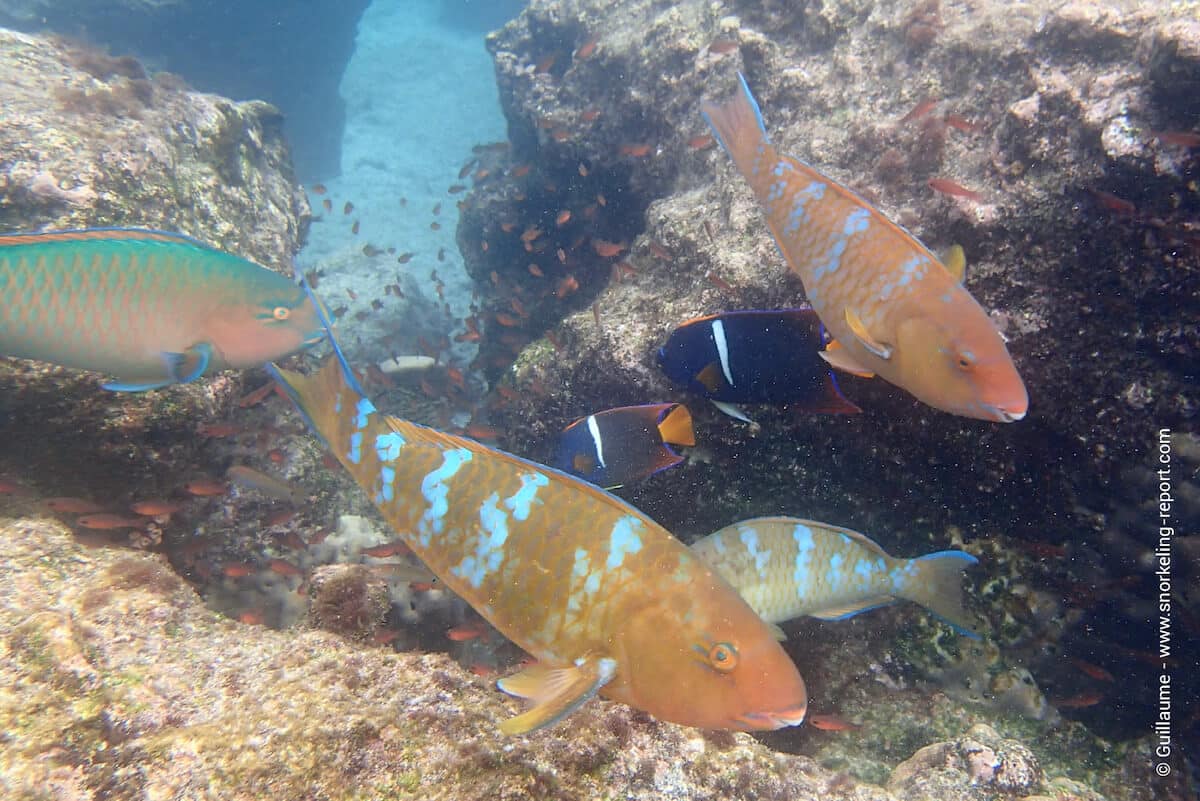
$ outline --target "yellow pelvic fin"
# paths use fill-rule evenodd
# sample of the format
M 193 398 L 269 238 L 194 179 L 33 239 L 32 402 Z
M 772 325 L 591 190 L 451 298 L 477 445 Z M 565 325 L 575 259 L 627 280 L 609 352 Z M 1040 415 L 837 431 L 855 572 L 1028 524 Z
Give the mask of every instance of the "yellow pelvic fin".
M 860 318 L 848 306 L 844 310 L 845 320 L 853 333 L 863 346 L 880 358 L 887 359 L 891 358 L 892 348 L 875 340 L 867 330 Z
M 678 445 L 691 447 L 695 445 L 695 438 L 691 415 L 686 406 L 679 404 L 658 424 L 658 430 L 663 442 Z
M 958 283 L 963 283 L 965 276 L 966 264 L 964 251 L 961 245 L 955 244 L 949 248 L 943 260 L 944 265 Z
M 824 351 L 820 351 L 820 356 L 834 369 L 864 378 L 874 378 L 874 372 L 862 366 L 835 341 L 829 343 Z
M 616 670 L 616 661 L 610 658 L 593 657 L 579 660 L 571 667 L 551 668 L 535 664 L 515 674 L 496 681 L 498 688 L 509 694 L 534 701 L 534 706 L 526 712 L 502 722 L 499 727 L 502 733 L 509 734 L 529 733 L 552 725 L 570 715 L 591 698 L 612 678 Z
M 725 383 L 719 364 L 716 362 L 712 362 L 695 375 L 695 380 L 707 389 L 711 393 L 717 392 Z
M 823 620 L 834 620 L 846 618 L 868 610 L 894 603 L 897 599 L 888 595 L 867 598 L 838 607 L 825 609 L 810 613 L 811 616 Z

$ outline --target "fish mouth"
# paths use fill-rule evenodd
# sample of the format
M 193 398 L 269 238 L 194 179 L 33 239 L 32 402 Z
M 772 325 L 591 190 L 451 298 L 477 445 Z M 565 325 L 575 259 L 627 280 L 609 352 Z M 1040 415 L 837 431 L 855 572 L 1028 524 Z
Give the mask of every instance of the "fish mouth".
M 1013 422 L 1018 421 L 1024 418 L 1027 412 L 1027 408 L 1022 408 L 1018 411 L 1011 411 L 1002 406 L 991 404 L 984 404 L 983 407 L 988 415 L 989 419 L 999 422 Z
M 742 715 L 736 720 L 748 729 L 753 730 L 773 730 L 802 724 L 807 714 L 807 703 L 802 703 L 793 707 L 770 712 L 750 712 Z

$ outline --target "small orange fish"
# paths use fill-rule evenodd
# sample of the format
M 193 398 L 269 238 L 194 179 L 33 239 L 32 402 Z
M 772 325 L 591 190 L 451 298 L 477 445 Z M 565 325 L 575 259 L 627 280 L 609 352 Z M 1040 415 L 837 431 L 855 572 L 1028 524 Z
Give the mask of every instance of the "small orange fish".
M 566 142 L 570 137 L 570 133 L 567 129 L 561 128 L 557 128 L 550 132 L 551 138 L 558 142 Z
M 906 124 L 922 117 L 929 113 L 940 102 L 938 98 L 929 97 L 922 100 L 898 121 L 900 125 Z
M 545 276 L 543 272 L 538 265 L 534 263 L 530 263 L 527 268 L 529 273 L 534 276 L 540 278 Z
M 567 260 L 567 253 L 563 248 L 559 247 L 556 251 L 556 255 L 561 264 L 562 263 L 565 264 Z
M 514 327 L 520 324 L 519 320 L 511 315 L 504 313 L 496 313 L 495 316 L 496 321 L 501 325 L 507 327 Z
M 535 226 L 528 226 L 520 237 L 523 242 L 529 243 L 537 239 L 542 233 L 541 229 Z
M 983 130 L 983 126 L 969 121 L 960 115 L 952 113 L 947 113 L 943 120 L 946 126 L 968 134 L 972 134 L 977 133 Z
M 1107 210 L 1121 215 L 1134 216 L 1137 214 L 1137 208 L 1133 203 L 1108 192 L 1092 189 L 1091 193 L 1102 207 Z
M 257 568 L 251 563 L 231 563 L 226 565 L 222 568 L 222 572 L 226 577 L 235 578 L 247 577 L 257 572 Z
M 52 497 L 41 500 L 42 505 L 54 512 L 73 514 L 85 514 L 101 512 L 104 507 L 85 499 L 69 497 Z
M 596 196 L 596 200 L 598 204 L 602 207 L 606 207 L 607 203 L 606 196 L 599 192 Z
M 580 113 L 580 119 L 585 122 L 593 122 L 600 117 L 602 112 L 598 109 L 594 108 L 589 108 Z
M 464 434 L 469 437 L 476 440 L 494 440 L 499 438 L 500 433 L 498 429 L 484 424 L 472 422 L 464 430 Z
M 948 179 L 934 177 L 927 180 L 927 184 L 929 188 L 936 192 L 954 197 L 958 197 L 970 200 L 974 202 L 983 202 L 984 196 L 980 193 L 962 186 Z
M 580 177 L 587 177 L 590 171 L 588 167 L 584 162 L 580 162 L 577 167 L 577 171 Z
M 654 257 L 660 260 L 667 261 L 671 261 L 671 253 L 661 244 L 654 240 L 649 240 L 648 247 Z
M 849 731 L 861 728 L 861 725 L 852 723 L 837 715 L 829 714 L 810 714 L 805 721 L 815 728 L 824 731 Z
M 715 138 L 710 135 L 699 135 L 688 140 L 688 147 L 692 150 L 706 150 L 714 146 L 715 142 Z
M 183 486 L 184 490 L 190 494 L 198 496 L 211 496 L 224 495 L 228 490 L 227 485 L 222 482 L 209 478 L 199 478 L 188 482 Z
M 228 423 L 216 423 L 201 425 L 198 430 L 200 436 L 208 438 L 222 438 L 232 436 L 240 433 L 242 429 L 238 426 Z
M 265 527 L 270 528 L 283 525 L 295 518 L 298 513 L 296 509 L 280 509 L 269 515 L 264 521 Z
M 271 571 L 284 576 L 299 576 L 303 575 L 303 571 L 296 565 L 284 559 L 278 558 L 271 558 L 268 563 L 268 567 Z
M 588 38 L 575 52 L 573 57 L 577 60 L 585 60 L 591 57 L 596 51 L 598 43 L 598 36 L 594 35 Z
M 1081 659 L 1074 658 L 1070 660 L 1073 665 L 1086 675 L 1099 681 L 1111 682 L 1115 682 L 1115 677 L 1109 671 L 1104 668 Z
M 1070 709 L 1091 707 L 1099 703 L 1104 697 L 1104 693 L 1100 692 L 1091 691 L 1078 694 L 1067 698 L 1052 700 L 1051 704 L 1056 707 Z
M 739 48 L 739 43 L 734 40 L 726 38 L 717 38 L 712 41 L 708 48 L 710 53 L 722 55 L 734 52 Z
M 645 158 L 651 153 L 652 145 L 644 143 L 630 143 L 619 146 L 619 155 L 637 158 Z
M 492 678 L 498 675 L 498 671 L 491 667 L 478 662 L 470 666 L 470 671 L 475 675 L 485 678 Z
M 624 243 L 615 243 L 600 239 L 593 239 L 592 244 L 593 248 L 598 255 L 604 258 L 612 258 L 618 256 L 625 251 L 626 247 Z
M 564 298 L 579 289 L 579 283 L 573 275 L 569 275 L 559 281 L 555 291 L 555 296 L 560 299 Z
M 510 386 L 505 384 L 501 384 L 496 387 L 497 393 L 503 398 L 508 401 L 515 401 L 520 397 L 518 392 Z
M 409 587 L 413 592 L 427 592 L 433 590 L 436 585 L 432 582 L 410 582 Z
M 430 223 L 430 230 L 437 231 L 441 229 L 441 224 L 436 221 Z
M 556 217 L 556 225 L 560 227 L 568 223 L 571 218 L 571 214 L 570 210 L 561 210 Z
M 402 633 L 400 630 L 389 628 L 381 628 L 376 630 L 372 636 L 372 643 L 379 645 L 388 645 L 395 641 Z
M 708 272 L 706 277 L 713 285 L 722 290 L 728 292 L 734 291 L 735 287 L 713 272 Z
M 120 515 L 105 513 L 98 513 L 81 516 L 76 521 L 77 525 L 90 529 L 103 530 L 108 530 L 126 528 L 141 528 L 146 522 L 140 518 L 125 517 Z
M 396 556 L 404 555 L 412 551 L 402 540 L 394 540 L 386 543 L 361 549 L 361 554 L 375 558 L 386 558 Z
M 245 395 L 238 402 L 239 408 L 246 408 L 254 406 L 260 403 L 267 398 L 275 387 L 275 383 L 270 381 Z
M 248 610 L 239 614 L 237 620 L 241 623 L 247 625 L 263 625 L 265 622 L 265 617 L 262 611 L 258 610 Z
M 181 510 L 185 505 L 181 502 L 175 502 L 163 500 L 148 500 L 146 501 L 141 501 L 131 504 L 130 509 L 137 514 L 141 515 L 154 517 L 171 515 Z
M 520 178 L 526 176 L 531 170 L 531 165 L 527 164 L 523 164 L 513 167 L 510 174 L 515 178 Z
M 319 183 L 312 185 L 311 190 L 314 194 L 323 195 L 327 193 L 327 188 L 322 184 Z
M 454 641 L 468 641 L 479 637 L 487 631 L 488 627 L 486 623 L 480 621 L 457 626 L 447 631 L 447 637 Z
M 1195 148 L 1200 147 L 1200 132 L 1190 131 L 1152 131 L 1151 136 L 1155 138 L 1161 143 L 1186 148 Z
M 557 54 L 552 54 L 543 58 L 535 64 L 534 74 L 543 74 L 548 73 L 555 63 L 557 59 Z

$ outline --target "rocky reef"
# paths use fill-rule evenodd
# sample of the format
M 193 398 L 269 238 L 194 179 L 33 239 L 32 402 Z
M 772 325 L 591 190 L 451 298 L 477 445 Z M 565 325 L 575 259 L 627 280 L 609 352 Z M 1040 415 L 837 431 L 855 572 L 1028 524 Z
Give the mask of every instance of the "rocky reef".
M 796 514 L 850 526 L 873 536 L 894 553 L 912 554 L 953 545 L 978 554 L 990 634 L 1006 645 L 986 669 L 960 667 L 993 685 L 992 700 L 1033 681 L 1054 691 L 1067 713 L 1126 738 L 1146 733 L 1154 706 L 1149 614 L 1156 587 L 1151 569 L 1157 536 L 1152 475 L 1159 428 L 1172 430 L 1179 454 L 1174 520 L 1188 526 L 1200 519 L 1200 491 L 1190 471 L 1198 406 L 1196 301 L 1200 286 L 1200 194 L 1197 190 L 1200 57 L 1199 4 L 1077 3 L 835 2 L 623 2 L 618 9 L 597 0 L 534 0 L 520 18 L 489 37 L 513 147 L 492 170 L 506 175 L 471 194 L 458 236 L 468 267 L 486 292 L 481 365 L 504 392 L 491 413 L 507 449 L 547 459 L 559 429 L 581 415 L 623 404 L 690 400 L 666 382 L 653 356 L 673 327 L 690 318 L 727 309 L 790 307 L 804 301 L 803 289 L 780 259 L 755 198 L 705 127 L 698 105 L 730 96 L 741 72 L 755 91 L 773 143 L 855 190 L 939 252 L 961 243 L 968 257 L 966 284 L 1003 332 L 1032 399 L 1026 420 L 999 426 L 933 411 L 887 383 L 843 376 L 840 387 L 865 413 L 842 418 L 755 407 L 755 426 L 733 422 L 693 397 L 698 445 L 686 465 L 619 492 L 686 540 L 755 514 Z M 1132 675 L 1129 704 L 1098 703 L 1072 660 L 1105 663 L 1111 675 Z M 1036 693 L 1019 703 L 1029 711 L 1044 707 Z M 934 191 L 949 180 L 971 195 Z M 1185 590 L 1180 600 L 1194 616 L 1197 598 Z M 1182 553 L 1180 577 L 1196 570 Z
M 132 53 L 145 62 L 178 75 L 200 90 L 240 100 L 262 99 L 282 110 L 280 122 L 287 131 L 298 170 L 311 180 L 339 174 L 345 107 L 338 86 L 354 48 L 356 26 L 368 0 L 348 0 L 336 3 L 280 3 L 264 0 L 245 2 L 197 2 L 189 0 L 5 0 L 0 3 L 0 24 L 33 33 L 52 31 L 118 54 Z
M 400 654 L 318 630 L 278 632 L 234 622 L 205 609 L 191 589 L 157 556 L 117 549 L 89 549 L 52 520 L 0 518 L 0 650 L 0 781 L 13 801 L 40 799 L 249 799 L 270 796 L 322 799 L 382 798 L 623 799 L 822 798 L 831 796 L 878 801 L 914 799 L 1103 798 L 1052 772 L 1027 748 L 982 725 L 959 724 L 957 733 L 941 742 L 931 735 L 877 784 L 865 783 L 843 767 L 826 767 L 808 757 L 776 753 L 747 734 L 706 734 L 654 721 L 615 703 L 593 702 L 574 717 L 572 724 L 528 737 L 502 738 L 494 724 L 514 712 L 517 704 L 440 654 Z M 1142 798 L 1131 780 L 1127 791 L 1111 797 Z

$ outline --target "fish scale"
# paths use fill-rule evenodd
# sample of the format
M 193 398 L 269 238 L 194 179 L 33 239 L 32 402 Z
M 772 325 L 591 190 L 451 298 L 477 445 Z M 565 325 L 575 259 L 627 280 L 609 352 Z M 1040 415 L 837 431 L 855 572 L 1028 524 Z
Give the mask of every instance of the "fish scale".
M 430 570 L 508 638 L 537 658 L 545 669 L 592 677 L 577 694 L 546 713 L 541 705 L 501 726 L 508 732 L 528 731 L 555 722 L 596 691 L 667 720 L 712 728 L 769 729 L 801 722 L 805 707 L 804 683 L 765 625 L 732 588 L 660 526 L 629 505 L 583 481 L 472 441 L 382 414 L 348 382 L 346 369 L 333 357 L 317 374 L 308 377 L 273 367 L 302 412 L 394 528 Z M 539 699 L 527 674 L 502 680 L 502 689 Z M 718 670 L 710 661 L 716 652 L 732 654 L 727 671 Z
M 324 335 L 306 295 L 287 279 L 256 264 L 176 234 L 136 229 L 96 229 L 0 236 L 0 354 L 113 373 L 127 383 L 112 388 L 153 388 L 180 379 L 167 368 L 171 358 L 183 361 L 191 378 L 207 369 L 255 366 L 296 350 Z
M 768 138 L 758 106 L 741 76 L 741 91 L 724 104 L 703 103 L 702 112 L 764 209 L 768 224 L 786 264 L 801 278 L 807 298 L 837 342 L 837 350 L 828 347 L 822 356 L 836 367 L 859 374 L 878 374 L 934 407 L 965 416 L 1004 422 L 1023 418 L 1029 399 L 1005 346 L 990 318 L 954 275 L 921 242 L 854 193 L 798 159 L 778 152 Z

